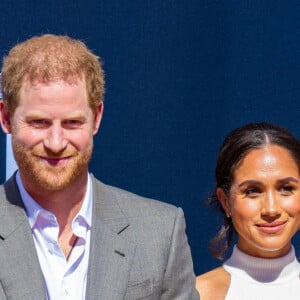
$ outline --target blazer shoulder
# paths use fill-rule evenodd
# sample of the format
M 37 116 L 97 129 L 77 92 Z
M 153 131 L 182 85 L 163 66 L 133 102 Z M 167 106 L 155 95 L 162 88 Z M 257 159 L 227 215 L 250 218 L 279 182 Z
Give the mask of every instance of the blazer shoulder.
M 18 207 L 22 209 L 24 208 L 20 193 L 17 185 L 16 178 L 16 171 L 9 179 L 2 184 L 0 186 L 0 206 L 7 206 Z
M 179 208 L 171 204 L 167 203 L 157 200 L 141 196 L 123 189 L 105 184 L 94 177 L 93 184 L 97 197 L 99 196 L 105 198 L 110 200 L 108 201 L 115 201 L 122 211 L 126 211 L 126 215 L 133 215 L 137 213 L 140 215 L 159 214 L 167 214 L 176 215 L 181 208 Z

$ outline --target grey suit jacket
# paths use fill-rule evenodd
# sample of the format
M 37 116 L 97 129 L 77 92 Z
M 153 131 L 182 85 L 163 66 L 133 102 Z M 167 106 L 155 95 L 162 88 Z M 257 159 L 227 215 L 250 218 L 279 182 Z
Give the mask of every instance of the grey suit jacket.
M 195 279 L 190 250 L 185 232 L 185 223 L 183 214 L 181 209 L 158 201 L 146 199 L 125 191 L 105 185 L 93 177 L 93 191 L 94 197 L 92 223 L 90 257 L 87 281 L 86 300 L 96 300 L 175 299 L 197 300 L 199 296 L 195 289 Z M 0 186 L 0 299 L 31 300 L 46 300 L 46 291 L 31 231 L 17 186 L 13 175 L 5 184 Z

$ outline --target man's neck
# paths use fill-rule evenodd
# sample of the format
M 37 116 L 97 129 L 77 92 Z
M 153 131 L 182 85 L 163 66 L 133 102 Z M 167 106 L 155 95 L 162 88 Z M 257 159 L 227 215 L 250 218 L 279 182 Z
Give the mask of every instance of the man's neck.
M 31 197 L 43 208 L 53 213 L 56 217 L 61 229 L 65 228 L 70 226 L 72 221 L 81 208 L 83 202 L 87 187 L 88 177 L 88 172 L 79 176 L 70 185 L 63 189 L 57 191 L 49 190 L 45 189 L 25 180 L 21 176 L 24 187 Z

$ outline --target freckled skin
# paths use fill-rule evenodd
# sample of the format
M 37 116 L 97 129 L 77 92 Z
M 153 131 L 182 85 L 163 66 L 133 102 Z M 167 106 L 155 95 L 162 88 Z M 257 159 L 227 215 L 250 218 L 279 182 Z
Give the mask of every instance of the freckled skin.
M 15 156 L 23 183 L 29 191 L 33 189 L 40 189 L 52 191 L 56 191 L 61 190 L 73 183 L 74 181 L 87 176 L 87 170 L 88 162 L 91 156 L 93 145 L 93 136 L 97 131 L 100 123 L 102 111 L 98 111 L 96 118 L 88 104 L 85 80 L 78 79 L 71 83 L 66 82 L 62 80 L 55 80 L 48 83 L 43 83 L 37 82 L 33 84 L 28 81 L 24 81 L 20 91 L 20 103 L 11 117 L 11 128 L 7 128 L 7 132 L 11 131 L 14 152 Z

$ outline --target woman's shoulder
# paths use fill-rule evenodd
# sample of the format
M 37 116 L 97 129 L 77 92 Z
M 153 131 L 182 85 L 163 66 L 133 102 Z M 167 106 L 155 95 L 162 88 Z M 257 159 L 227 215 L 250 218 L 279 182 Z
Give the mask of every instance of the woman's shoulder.
M 230 283 L 230 275 L 223 267 L 219 267 L 208 272 L 201 275 L 197 276 L 196 283 L 196 288 L 200 294 L 201 300 L 211 299 L 218 300 L 224 300 L 228 290 Z

